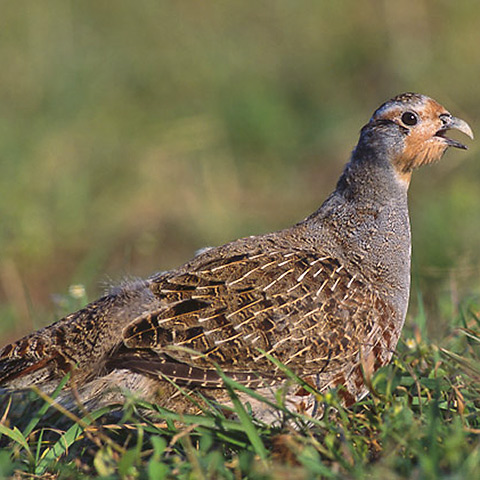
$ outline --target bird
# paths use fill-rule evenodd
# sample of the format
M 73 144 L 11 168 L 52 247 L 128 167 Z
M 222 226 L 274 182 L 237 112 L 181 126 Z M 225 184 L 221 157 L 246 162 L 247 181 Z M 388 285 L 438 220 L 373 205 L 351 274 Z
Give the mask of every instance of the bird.
M 447 136 L 447 131 L 458 130 L 473 140 L 473 132 L 467 122 L 456 117 L 429 96 L 404 92 L 379 106 L 361 131 L 359 139 L 334 189 L 317 211 L 292 226 L 272 233 L 242 238 L 221 246 L 205 248 L 180 267 L 155 274 L 144 280 L 126 281 L 83 308 L 3 348 L 0 352 L 0 387 L 5 393 L 25 390 L 34 385 L 50 395 L 67 374 L 71 374 L 58 399 L 67 406 L 79 402 L 87 408 L 124 403 L 128 391 L 162 407 L 181 413 L 200 413 L 205 402 L 221 406 L 230 402 L 225 376 L 247 388 L 238 393 L 241 400 L 249 403 L 251 416 L 265 422 L 276 423 L 279 414 L 270 404 L 248 395 L 248 388 L 268 399 L 275 399 L 280 390 L 287 408 L 314 417 L 319 415 L 321 394 L 336 388 L 341 402 L 348 408 L 368 394 L 366 370 L 371 373 L 390 362 L 405 322 L 410 290 L 411 240 L 407 193 L 413 170 L 440 160 L 448 148 L 468 149 L 466 145 Z M 300 382 L 291 382 L 292 373 Z

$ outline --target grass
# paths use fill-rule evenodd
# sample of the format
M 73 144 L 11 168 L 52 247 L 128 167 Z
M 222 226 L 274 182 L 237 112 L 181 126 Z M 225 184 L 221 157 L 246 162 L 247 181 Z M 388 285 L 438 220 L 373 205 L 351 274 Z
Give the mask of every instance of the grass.
M 309 215 L 330 192 L 364 124 L 378 104 L 403 91 L 414 90 L 431 95 L 474 126 L 480 106 L 480 90 L 473 87 L 479 74 L 480 8 L 475 2 L 415 1 L 407 9 L 388 0 L 374 2 L 281 0 L 252 5 L 247 2 L 211 3 L 119 0 L 107 8 L 92 0 L 80 3 L 52 0 L 50 9 L 7 1 L 0 17 L 0 60 L 7 70 L 0 78 L 0 219 L 0 306 L 2 339 L 6 342 L 54 319 L 50 295 L 70 284 L 83 283 L 96 298 L 106 274 L 116 279 L 126 274 L 143 276 L 183 263 L 199 248 L 287 226 Z M 457 281 L 467 284 L 476 278 L 480 257 L 477 246 L 480 229 L 478 142 L 472 142 L 470 152 L 450 152 L 442 163 L 415 176 L 411 191 L 413 238 L 419 283 L 428 304 L 454 268 L 463 273 Z
M 370 395 L 350 410 L 340 406 L 335 390 L 320 396 L 325 409 L 321 418 L 313 419 L 285 409 L 280 400 L 276 407 L 289 419 L 283 428 L 275 428 L 252 419 L 248 412 L 248 405 L 239 401 L 235 391 L 245 388 L 226 378 L 225 385 L 230 395 L 236 419 L 225 416 L 225 412 L 212 408 L 199 416 L 181 415 L 129 397 L 120 413 L 107 408 L 84 414 L 80 419 L 75 413 L 58 410 L 53 400 L 36 390 L 22 403 L 3 404 L 1 427 L 0 473 L 5 476 L 14 474 L 19 478 L 193 478 L 197 479 L 238 478 L 272 479 L 283 478 L 317 478 L 388 479 L 411 478 L 431 479 L 444 478 L 474 478 L 480 466 L 480 307 L 475 300 L 464 301 L 451 323 L 450 333 L 438 344 L 428 339 L 423 318 L 417 318 L 417 327 L 405 331 L 393 362 L 369 379 Z M 15 426 L 9 418 L 20 410 L 20 419 Z

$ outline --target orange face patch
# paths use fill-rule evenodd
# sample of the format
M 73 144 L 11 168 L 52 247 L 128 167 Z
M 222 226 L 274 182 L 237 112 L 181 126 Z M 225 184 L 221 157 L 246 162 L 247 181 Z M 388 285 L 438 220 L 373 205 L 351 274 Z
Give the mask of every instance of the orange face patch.
M 393 160 L 393 164 L 396 168 L 400 180 L 408 184 L 413 170 L 421 166 L 435 162 L 441 159 L 448 146 L 442 137 L 436 135 L 442 127 L 441 115 L 448 114 L 444 107 L 428 97 L 417 96 L 413 105 L 407 105 L 402 101 L 389 106 L 387 104 L 374 113 L 374 120 L 384 119 L 394 122 L 408 131 L 404 139 L 404 147 Z M 402 115 L 412 112 L 419 119 L 415 125 L 405 125 Z

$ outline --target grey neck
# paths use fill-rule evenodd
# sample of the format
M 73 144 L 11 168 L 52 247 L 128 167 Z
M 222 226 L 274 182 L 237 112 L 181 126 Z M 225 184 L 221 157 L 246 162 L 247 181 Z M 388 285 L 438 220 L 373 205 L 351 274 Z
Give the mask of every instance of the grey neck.
M 367 152 L 362 148 L 357 147 L 338 182 L 336 190 L 331 194 L 322 206 L 302 223 L 318 242 L 319 249 L 337 257 L 355 272 L 360 272 L 374 284 L 384 286 L 384 294 L 389 297 L 394 296 L 394 303 L 405 313 L 408 301 L 410 281 L 411 238 L 407 199 L 407 185 L 398 178 L 393 167 L 386 157 L 385 153 L 374 150 Z

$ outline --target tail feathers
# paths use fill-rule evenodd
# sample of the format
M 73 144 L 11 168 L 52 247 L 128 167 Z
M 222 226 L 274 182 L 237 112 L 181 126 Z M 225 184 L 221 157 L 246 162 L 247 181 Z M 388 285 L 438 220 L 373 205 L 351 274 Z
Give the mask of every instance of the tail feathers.
M 16 378 L 20 375 L 22 371 L 29 367 L 29 363 L 26 359 L 8 358 L 2 358 L 0 361 L 0 385 L 2 386 L 6 385 L 10 381 Z
M 34 384 L 40 384 L 46 381 L 51 380 L 57 371 L 62 370 L 68 371 L 70 367 L 66 363 L 64 358 L 54 349 L 40 336 L 31 335 L 20 340 L 12 344 L 6 345 L 0 352 L 0 386 L 9 389 L 20 389 L 27 388 Z
M 0 387 L 5 387 L 8 389 L 20 389 L 27 388 L 34 384 L 39 384 L 45 381 L 50 380 L 55 369 L 55 363 L 53 358 L 46 357 L 41 359 L 35 359 L 24 357 L 22 358 L 0 358 Z

